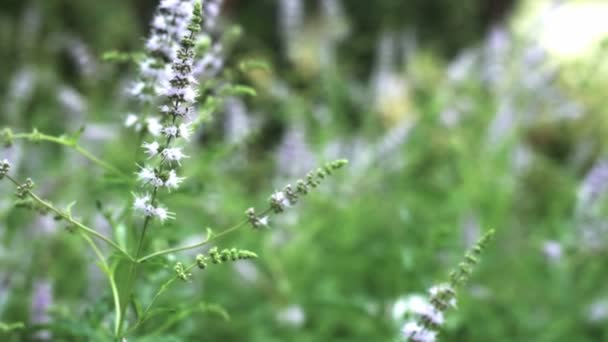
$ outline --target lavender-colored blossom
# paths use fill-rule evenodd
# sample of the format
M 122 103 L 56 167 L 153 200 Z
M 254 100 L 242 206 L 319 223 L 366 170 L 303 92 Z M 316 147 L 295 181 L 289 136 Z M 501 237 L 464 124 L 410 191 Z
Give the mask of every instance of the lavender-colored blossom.
M 579 188 L 578 194 L 579 202 L 589 204 L 595 201 L 597 198 L 606 193 L 608 189 L 608 160 L 602 160 L 595 164 L 587 174 Z
M 304 4 L 302 0 L 279 0 L 279 30 L 282 34 L 283 42 L 283 46 L 288 52 L 291 48 L 291 44 L 294 44 L 299 34 L 302 30 L 304 19 Z
M 553 263 L 558 262 L 561 260 L 563 254 L 563 250 L 562 246 L 559 242 L 551 240 L 550 240 L 543 242 L 542 249 L 543 253 L 548 260 Z
M 277 320 L 282 323 L 288 325 L 295 327 L 300 327 L 305 323 L 306 319 L 306 314 L 301 306 L 297 305 L 291 305 L 281 310 L 277 314 Z
M 231 97 L 225 100 L 225 116 L 226 118 L 224 126 L 224 131 L 228 142 L 232 144 L 236 144 L 243 141 L 250 133 L 252 123 L 249 117 L 245 103 L 237 98 Z
M 31 305 L 31 315 L 30 319 L 33 324 L 48 324 L 51 320 L 49 313 L 50 308 L 53 304 L 53 288 L 52 283 L 48 280 L 38 280 L 33 285 Z M 51 340 L 51 333 L 47 330 L 43 330 L 37 333 L 37 338 L 41 340 Z
M 287 178 L 293 178 L 305 173 L 314 167 L 315 163 L 315 158 L 305 138 L 304 132 L 297 128 L 293 127 L 288 130 L 279 146 L 277 150 L 277 167 L 281 175 Z

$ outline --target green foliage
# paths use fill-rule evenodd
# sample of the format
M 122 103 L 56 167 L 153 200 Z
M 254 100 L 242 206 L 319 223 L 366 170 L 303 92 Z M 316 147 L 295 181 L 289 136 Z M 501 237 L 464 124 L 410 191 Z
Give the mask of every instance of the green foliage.
M 162 197 L 177 219 L 150 225 L 137 256 L 142 222 L 133 211 L 133 193 L 142 190 L 134 180 L 138 166 L 149 162 L 140 150 L 146 134 L 123 127 L 127 110 L 154 115 L 156 107 L 139 106 L 121 95 L 142 55 L 142 40 L 155 3 L 115 1 L 89 2 L 53 0 L 10 4 L 10 14 L 0 16 L 1 71 L 0 162 L 5 158 L 12 164 L 0 166 L 0 298 L 0 341 L 28 341 L 48 334 L 53 341 L 108 341 L 124 334 L 129 341 L 393 341 L 401 337 L 402 317 L 393 317 L 399 303 L 444 278 L 457 290 L 458 308 L 447 310 L 439 341 L 606 341 L 607 277 L 603 261 L 607 253 L 606 194 L 585 201 L 581 194 L 589 171 L 606 153 L 606 109 L 601 78 L 589 84 L 577 64 L 538 75 L 532 71 L 555 66 L 551 61 L 525 69 L 527 40 L 511 36 L 513 48 L 494 60 L 486 54 L 490 43 L 474 40 L 484 35 L 480 21 L 470 19 L 485 11 L 476 1 L 380 1 L 376 3 L 343 1 L 350 34 L 339 39 L 326 31 L 315 2 L 307 2 L 305 24 L 295 57 L 286 52 L 274 19 L 275 2 L 235 1 L 225 7 L 226 20 L 242 26 L 200 40 L 183 41 L 196 54 L 208 53 L 216 40 L 225 43 L 225 69 L 200 82 L 201 105 L 193 115 L 195 130 L 180 171 L 188 180 Z M 420 27 L 420 45 L 404 52 L 393 65 L 388 86 L 375 90 L 372 54 L 386 31 L 400 32 L 405 27 Z M 54 37 L 67 31 L 85 42 L 99 67 L 94 77 L 79 71 Z M 74 88 L 86 105 L 85 110 L 72 112 L 60 102 L 60 88 Z M 39 13 L 41 26 L 29 40 L 20 38 L 26 13 Z M 459 78 L 456 60 L 446 58 L 465 45 L 473 59 Z M 478 240 L 488 226 L 496 229 L 493 242 L 484 250 L 480 263 Z M 558 116 L 572 98 L 582 107 L 578 117 Z M 35 80 L 16 97 L 10 95 L 18 76 Z M 39 283 L 50 284 L 51 301 L 40 300 Z M 450 279 L 445 276 L 472 247 Z M 232 131 L 235 121 L 245 127 L 246 134 Z M 349 158 L 347 168 L 342 160 L 324 165 L 335 158 Z M 549 93 L 551 101 L 538 100 Z

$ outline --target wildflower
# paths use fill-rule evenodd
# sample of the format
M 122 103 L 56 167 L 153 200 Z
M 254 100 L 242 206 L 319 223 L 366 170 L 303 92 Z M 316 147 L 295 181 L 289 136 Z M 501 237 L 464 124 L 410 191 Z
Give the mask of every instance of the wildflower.
M 561 258 L 563 254 L 562 246 L 559 242 L 551 240 L 547 241 L 545 241 L 542 247 L 543 251 L 543 252 L 548 259 L 552 262 L 558 262 Z
M 205 22 L 205 29 L 210 30 L 214 28 L 216 24 L 217 18 L 219 15 L 221 10 L 222 0 L 209 0 L 205 1 L 203 6 Z
M 191 124 L 189 123 L 183 123 L 179 125 L 178 130 L 178 135 L 185 140 L 189 141 L 191 137 L 193 132 L 192 133 Z
M 494 231 L 490 231 L 483 236 L 465 255 L 464 261 L 460 264 L 458 268 L 451 273 L 449 283 L 443 283 L 429 288 L 430 302 L 423 300 L 411 311 L 419 317 L 418 321 L 412 320 L 406 323 L 402 330 L 403 335 L 410 341 L 415 342 L 432 342 L 436 340 L 437 330 L 445 322 L 444 313 L 447 309 L 457 306 L 455 298 L 456 294 L 455 288 L 464 284 L 469 278 L 472 272 L 472 268 L 477 264 L 479 256 L 492 236 Z
M 150 118 L 146 120 L 148 131 L 153 135 L 164 135 L 167 141 L 161 146 L 157 141 L 145 142 L 142 146 L 149 159 L 159 155 L 163 157 L 155 168 L 143 167 L 137 174 L 138 179 L 157 188 L 164 186 L 169 190 L 177 189 L 184 179 L 178 176 L 174 168 L 173 161 L 181 166 L 181 160 L 189 157 L 183 153 L 182 148 L 171 145 L 179 138 L 189 139 L 192 134 L 189 123 L 177 122 L 178 118 L 186 116 L 193 111 L 192 104 L 196 101 L 197 91 L 194 87 L 197 83 L 192 73 L 194 50 L 193 38 L 200 29 L 201 17 L 201 6 L 199 1 L 194 6 L 192 1 L 186 0 L 163 0 L 152 22 L 152 34 L 146 45 L 152 55 L 161 55 L 160 61 L 150 57 L 140 66 L 148 72 L 158 71 L 155 77 L 157 95 L 162 96 L 166 102 L 159 108 L 161 113 L 172 118 L 163 121 L 171 123 L 163 124 L 159 118 Z M 174 218 L 174 214 L 155 203 L 156 196 L 146 197 L 136 198 L 135 208 L 147 217 L 155 217 L 161 222 Z M 167 61 L 171 61 L 170 67 L 162 66 Z
M 178 127 L 173 125 L 174 126 L 167 126 L 161 129 L 162 133 L 166 136 L 170 138 L 174 138 L 178 137 L 178 131 L 179 133 Z
M 149 195 L 147 194 L 146 194 L 142 196 L 133 195 L 135 197 L 133 206 L 136 210 L 140 211 L 144 211 L 149 204 L 149 203 L 151 199 Z
M 590 204 L 595 202 L 595 200 L 608 191 L 608 160 L 604 160 L 597 163 L 593 167 L 587 174 L 579 189 L 578 194 L 579 202 L 582 204 Z
M 159 154 L 160 144 L 157 142 L 155 141 L 151 143 L 144 142 L 142 146 L 145 150 L 145 153 L 151 158 Z
M 268 216 L 264 216 L 264 217 L 258 219 L 258 224 L 264 226 L 268 226 L 269 221 L 269 217 Z
M 45 325 L 51 322 L 51 315 L 54 298 L 53 293 L 53 285 L 49 280 L 46 279 L 42 280 L 37 280 L 34 282 L 32 291 L 33 295 L 31 301 L 31 323 Z M 53 340 L 50 329 L 42 329 L 35 334 L 36 340 L 47 341 Z
M 167 188 L 172 189 L 177 189 L 181 183 L 184 179 L 183 177 L 178 177 L 175 171 L 176 170 L 170 170 L 167 178 L 164 184 Z
M 276 318 L 281 323 L 295 327 L 300 327 L 305 323 L 306 319 L 306 315 L 303 309 L 300 305 L 291 305 L 281 310 L 277 313 Z
M 167 160 L 171 162 L 176 162 L 181 165 L 180 162 L 183 159 L 188 157 L 187 155 L 183 154 L 182 149 L 179 147 L 171 147 L 164 149 L 161 153 L 162 157 Z
M 156 117 L 151 117 L 153 118 L 148 118 L 146 119 L 147 127 L 148 132 L 153 136 L 158 136 L 162 133 L 163 126 L 160 122 L 160 119 Z
M 252 228 L 256 229 L 260 227 L 267 226 L 268 226 L 269 219 L 268 216 L 261 217 L 261 218 L 255 213 L 255 209 L 253 208 L 248 208 L 245 213 L 247 217 L 248 222 L 251 224 Z
M 409 321 L 411 322 L 406 323 L 402 330 L 402 333 L 413 342 L 434 342 L 436 339 L 436 332 L 429 330 L 423 326 L 413 321 Z
M 588 306 L 587 311 L 587 320 L 592 323 L 599 323 L 606 320 L 608 317 L 608 298 L 602 298 L 600 299 L 596 299 Z
M 139 81 L 134 83 L 127 89 L 128 93 L 134 97 L 137 97 L 144 93 L 143 92 L 146 86 L 144 82 Z
M 158 178 L 154 169 L 147 167 L 142 167 L 138 173 L 137 172 L 137 176 L 138 180 L 146 184 L 149 183 L 154 183 L 157 178 L 158 180 Z
M 135 125 L 137 123 L 138 119 L 137 115 L 133 114 L 134 113 L 129 113 L 125 119 L 124 123 L 125 127 L 131 127 Z
M 283 210 L 291 205 L 291 203 L 287 197 L 286 196 L 284 192 L 278 191 L 271 195 L 270 201 L 272 209 L 277 213 L 283 212 Z
M 161 222 L 162 223 L 168 219 L 174 218 L 173 217 L 173 213 L 166 211 L 168 210 L 162 207 L 155 207 L 153 213 L 152 217 L 153 216 L 157 217 Z

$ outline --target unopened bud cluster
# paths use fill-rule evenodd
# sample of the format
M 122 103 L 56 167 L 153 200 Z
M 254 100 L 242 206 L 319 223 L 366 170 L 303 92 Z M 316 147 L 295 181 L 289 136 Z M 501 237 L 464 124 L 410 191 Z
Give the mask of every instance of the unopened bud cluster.
M 295 187 L 290 184 L 286 185 L 282 191 L 278 191 L 271 195 L 269 200 L 271 209 L 276 213 L 281 213 L 287 208 L 297 203 L 300 196 L 307 195 L 311 188 L 316 188 L 321 182 L 325 178 L 333 173 L 333 171 L 340 169 L 347 164 L 347 160 L 338 160 L 328 163 L 314 171 L 309 172 L 304 179 L 297 180 Z
M 31 178 L 27 178 L 25 182 L 24 183 L 17 186 L 16 195 L 18 198 L 23 199 L 27 197 L 30 191 L 34 189 L 35 185 L 35 184 Z
M 349 162 L 342 159 L 327 163 L 322 167 L 308 173 L 304 179 L 297 180 L 295 186 L 289 184 L 284 187 L 282 191 L 277 191 L 270 196 L 269 201 L 270 209 L 276 214 L 282 213 L 288 208 L 296 204 L 300 197 L 306 195 L 313 189 L 320 185 L 323 179 L 329 176 L 335 171 L 341 168 Z M 249 222 L 254 229 L 268 224 L 268 217 L 259 217 L 255 212 L 255 208 L 249 208 L 245 213 Z
M 11 165 L 8 160 L 4 159 L 5 160 L 0 161 L 0 180 L 1 180 L 9 173 Z
M 240 250 L 235 248 L 219 250 L 217 247 L 212 247 L 214 248 L 210 249 L 207 256 L 202 254 L 196 255 L 196 262 L 197 266 L 201 269 L 205 269 L 209 263 L 216 264 L 221 264 L 225 262 L 243 260 L 257 258 L 258 256 L 253 252 L 245 250 Z
M 417 317 L 407 322 L 402 329 L 403 336 L 409 341 L 416 342 L 432 342 L 436 341 L 439 328 L 445 323 L 444 314 L 448 309 L 456 307 L 456 289 L 465 284 L 471 276 L 474 266 L 478 263 L 479 257 L 495 232 L 493 231 L 488 231 L 476 244 L 471 250 L 466 253 L 463 261 L 455 271 L 451 272 L 449 283 L 440 284 L 429 288 L 429 302 L 422 305 L 416 311 Z
M 234 248 L 220 250 L 215 246 L 208 251 L 207 255 L 198 254 L 195 259 L 195 264 L 188 267 L 184 266 L 181 262 L 177 262 L 174 267 L 174 271 L 179 279 L 186 281 L 190 279 L 192 275 L 190 271 L 195 265 L 200 269 L 206 269 L 209 264 L 220 264 L 231 261 L 236 261 L 240 260 L 253 259 L 258 257 L 256 253 L 246 250 L 241 250 Z
M 178 278 L 185 281 L 189 280 L 192 275 L 192 274 L 181 262 L 177 262 L 175 266 L 174 265 L 174 270 Z

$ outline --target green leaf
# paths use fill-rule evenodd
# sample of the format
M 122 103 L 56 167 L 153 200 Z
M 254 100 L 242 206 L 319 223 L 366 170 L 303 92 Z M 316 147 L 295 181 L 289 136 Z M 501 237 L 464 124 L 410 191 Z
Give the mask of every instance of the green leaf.
M 0 331 L 5 332 L 10 332 L 14 330 L 23 329 L 25 328 L 25 324 L 21 322 L 17 322 L 11 323 L 0 322 Z
M 102 59 L 104 62 L 121 63 L 137 62 L 143 58 L 144 54 L 142 53 L 133 53 L 117 51 L 116 49 L 111 51 L 107 51 L 102 54 Z
M 125 224 L 123 223 L 119 223 L 115 228 L 114 234 L 116 238 L 116 240 L 119 246 L 124 249 L 127 249 L 127 228 Z
M 253 88 L 249 86 L 243 85 L 231 85 L 233 86 L 228 86 L 221 90 L 223 95 L 232 96 L 250 96 L 254 97 L 257 96 L 257 91 Z
M 239 69 L 243 72 L 256 71 L 254 70 L 270 71 L 270 66 L 266 61 L 260 60 L 253 59 L 249 60 L 245 60 L 240 62 L 239 65 Z

